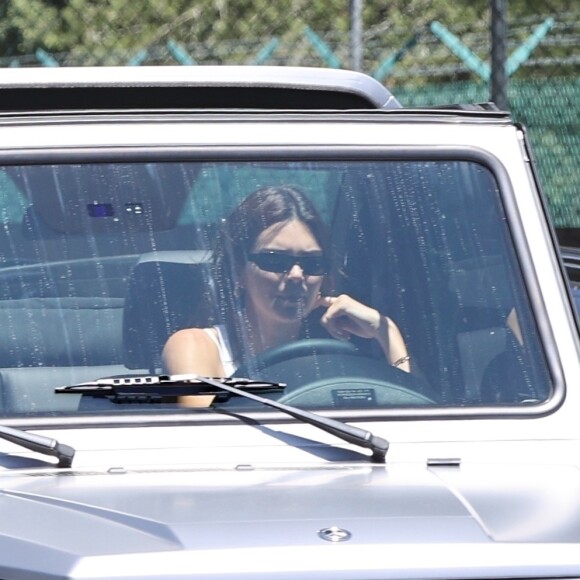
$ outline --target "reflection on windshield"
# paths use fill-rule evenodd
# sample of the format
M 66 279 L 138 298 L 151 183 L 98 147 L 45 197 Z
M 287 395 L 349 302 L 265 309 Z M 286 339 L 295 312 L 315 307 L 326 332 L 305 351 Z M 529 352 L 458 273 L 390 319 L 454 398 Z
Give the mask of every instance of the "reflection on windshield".
M 78 411 L 78 398 L 55 396 L 53 388 L 120 374 L 170 372 L 222 377 L 240 374 L 289 385 L 278 399 L 297 406 L 336 409 L 512 405 L 538 403 L 550 396 L 549 376 L 503 216 L 500 196 L 492 173 L 479 164 L 457 161 L 289 162 L 135 163 L 14 166 L 0 168 L 0 194 L 5 203 L 0 234 L 1 398 L 4 415 Z

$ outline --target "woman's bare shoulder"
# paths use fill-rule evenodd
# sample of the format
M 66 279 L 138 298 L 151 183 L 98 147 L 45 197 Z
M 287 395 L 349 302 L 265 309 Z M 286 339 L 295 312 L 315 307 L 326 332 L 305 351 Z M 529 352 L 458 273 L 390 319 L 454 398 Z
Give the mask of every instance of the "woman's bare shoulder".
M 209 335 L 210 332 L 215 332 L 214 329 L 208 328 L 186 328 L 178 331 L 171 335 L 167 341 L 166 346 L 170 344 L 179 344 L 183 343 L 188 344 L 199 344 L 200 346 L 207 343 L 213 343 Z
M 164 347 L 162 356 L 165 369 L 172 374 L 187 373 L 194 373 L 209 376 L 218 376 L 222 366 L 217 346 L 210 336 L 209 332 L 215 332 L 214 329 L 190 328 L 177 331 L 169 338 Z

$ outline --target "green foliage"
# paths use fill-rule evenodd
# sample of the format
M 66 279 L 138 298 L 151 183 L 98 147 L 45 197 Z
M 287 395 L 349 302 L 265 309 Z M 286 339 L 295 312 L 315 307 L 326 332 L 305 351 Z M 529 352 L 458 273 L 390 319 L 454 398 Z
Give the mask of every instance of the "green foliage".
M 291 37 L 307 25 L 321 33 L 331 32 L 344 36 L 350 28 L 349 1 L 342 0 L 138 0 L 5 0 L 3 17 L 0 22 L 0 48 L 4 55 L 33 54 L 38 47 L 52 53 L 67 52 L 89 59 L 83 64 L 114 60 L 113 53 L 124 50 L 133 53 L 164 43 L 169 39 L 185 44 L 212 45 L 222 41 L 252 40 L 265 42 L 272 37 Z M 415 0 L 411 2 L 407 0 L 365 0 L 363 22 L 366 37 L 386 31 L 399 30 L 402 37 L 410 35 L 434 20 L 457 26 L 489 21 L 489 0 Z M 514 0 L 509 3 L 510 17 L 542 14 L 553 14 L 574 10 L 575 0 Z
M 180 44 L 198 63 L 248 64 L 271 39 L 280 39 L 267 64 L 293 64 L 325 66 L 324 61 L 304 35 L 306 25 L 320 36 L 343 66 L 349 66 L 350 50 L 349 33 L 350 25 L 349 0 L 4 0 L 0 5 L 0 55 L 13 59 L 26 54 L 31 59 L 40 48 L 67 65 L 118 65 L 139 63 L 152 64 L 177 63 L 166 47 L 169 41 Z M 524 23 L 516 29 L 509 27 L 509 52 L 526 40 L 539 22 L 551 15 L 557 22 L 542 54 L 540 49 L 532 55 L 544 63 L 541 67 L 520 67 L 510 81 L 510 102 L 515 118 L 528 126 L 538 161 L 539 171 L 557 223 L 580 223 L 580 205 L 578 121 L 580 117 L 577 61 L 579 0 L 508 0 L 508 25 L 515 20 Z M 484 62 L 489 62 L 490 0 L 363 0 L 363 40 L 365 51 L 365 70 L 371 74 L 396 51 L 418 35 L 422 39 L 406 52 L 385 81 L 404 105 L 417 106 L 454 102 L 475 102 L 489 100 L 489 86 L 466 68 L 463 63 L 429 33 L 429 26 L 434 20 L 451 30 Z M 567 34 L 566 40 L 556 47 L 552 41 L 559 34 Z

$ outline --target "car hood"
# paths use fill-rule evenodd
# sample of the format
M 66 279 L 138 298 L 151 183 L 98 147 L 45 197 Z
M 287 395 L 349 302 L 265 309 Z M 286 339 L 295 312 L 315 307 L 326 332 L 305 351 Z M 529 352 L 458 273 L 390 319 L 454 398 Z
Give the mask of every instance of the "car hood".
M 550 575 L 580 573 L 580 555 L 571 542 L 580 543 L 580 478 L 575 466 L 550 466 L 461 465 L 457 466 L 331 464 L 322 466 L 266 468 L 146 469 L 141 470 L 8 472 L 0 479 L 0 551 L 4 565 L 0 577 L 103 578 L 240 577 L 287 578 L 462 577 L 538 575 L 549 565 Z

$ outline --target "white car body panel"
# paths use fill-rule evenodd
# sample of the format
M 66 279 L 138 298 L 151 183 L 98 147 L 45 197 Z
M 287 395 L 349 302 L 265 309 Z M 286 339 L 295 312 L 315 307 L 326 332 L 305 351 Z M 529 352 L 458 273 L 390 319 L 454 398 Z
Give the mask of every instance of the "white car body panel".
M 551 360 L 561 371 L 555 396 L 524 415 L 510 406 L 478 409 L 450 408 L 435 412 L 406 409 L 391 413 L 353 412 L 348 422 L 390 441 L 385 465 L 369 464 L 368 452 L 320 430 L 267 409 L 255 425 L 208 416 L 201 422 L 175 415 L 120 417 L 80 416 L 68 422 L 57 417 L 5 419 L 6 423 L 67 443 L 76 450 L 73 467 L 59 470 L 44 456 L 0 439 L 0 568 L 0 578 L 142 579 L 181 578 L 580 578 L 580 364 L 578 332 L 550 232 L 522 146 L 520 129 L 502 118 L 483 120 L 466 115 L 454 121 L 445 113 L 368 112 L 358 114 L 170 113 L 155 119 L 135 113 L 89 117 L 79 114 L 11 115 L 0 121 L 0 155 L 23 156 L 49 151 L 61 158 L 72 152 L 173 151 L 221 155 L 225 152 L 307 150 L 313 154 L 328 151 L 459 151 L 488 159 L 507 181 L 513 206 L 510 223 L 523 264 L 529 262 L 540 331 L 551 338 Z M 335 526 L 350 532 L 348 541 L 327 542 L 318 532 Z M 99 84 L 100 78 L 63 76 L 60 83 Z M 125 69 L 125 83 L 144 82 L 147 78 Z M 158 78 L 160 83 L 187 80 L 171 71 Z M 40 71 L 36 83 L 51 82 L 50 71 Z M 1 83 L 16 86 L 19 81 L 8 75 Z M 339 412 L 327 411 L 326 416 L 345 417 Z

